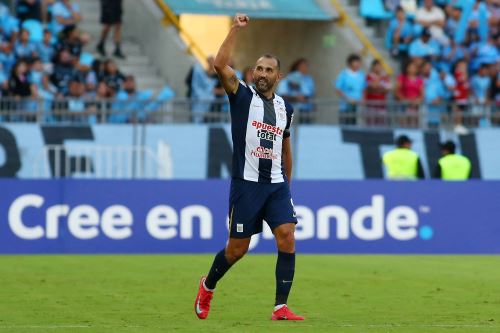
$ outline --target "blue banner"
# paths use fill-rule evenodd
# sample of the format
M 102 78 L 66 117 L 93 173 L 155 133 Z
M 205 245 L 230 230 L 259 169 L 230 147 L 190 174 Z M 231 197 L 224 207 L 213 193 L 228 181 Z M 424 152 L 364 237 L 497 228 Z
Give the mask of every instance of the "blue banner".
M 292 1 L 288 0 L 241 0 L 237 1 L 231 0 L 165 0 L 166 4 L 171 7 L 176 14 L 182 14 L 186 13 L 193 14 L 204 14 L 227 15 L 232 16 L 239 12 L 245 13 L 254 18 L 275 18 L 290 19 L 313 20 L 329 20 L 333 17 L 325 13 L 314 0 L 296 0 Z
M 0 126 L 0 178 L 6 177 L 48 179 L 58 176 L 93 178 L 113 177 L 124 179 L 143 177 L 171 178 L 181 180 L 203 180 L 209 178 L 227 178 L 231 175 L 232 143 L 229 125 L 181 124 L 143 125 L 108 124 L 72 126 L 68 125 L 11 124 L 7 123 Z M 421 158 L 426 177 L 430 179 L 440 157 L 440 141 L 453 140 L 457 145 L 457 152 L 468 157 L 472 163 L 472 175 L 474 179 L 500 180 L 500 154 L 494 153 L 500 150 L 500 130 L 496 128 L 480 128 L 463 135 L 445 131 L 408 129 L 383 130 L 342 128 L 336 126 L 318 125 L 299 125 L 292 129 L 292 149 L 294 153 L 294 179 L 307 180 L 356 180 L 384 178 L 384 169 L 381 161 L 383 154 L 394 148 L 394 140 L 401 135 L 407 135 L 413 141 L 412 148 Z M 127 155 L 118 153 L 133 147 L 144 148 L 149 153 Z M 149 172 L 134 176 L 131 165 L 138 167 L 143 164 Z M 56 144 L 59 148 L 58 159 L 43 148 Z M 158 161 L 169 162 L 171 172 L 167 176 Z M 160 146 L 168 146 L 168 151 L 160 151 Z M 88 166 L 83 171 L 81 165 Z
M 227 239 L 227 206 L 229 182 L 224 180 L 180 181 L 17 180 L 2 179 L 0 185 L 0 253 L 200 253 L 215 252 L 224 246 Z M 296 233 L 297 251 L 301 253 L 357 253 L 500 254 L 500 206 L 498 202 L 500 182 L 453 182 L 315 181 L 295 181 L 292 191 L 299 222 Z M 251 247 L 253 252 L 268 253 L 276 252 L 272 232 L 266 227 L 263 233 L 253 237 Z

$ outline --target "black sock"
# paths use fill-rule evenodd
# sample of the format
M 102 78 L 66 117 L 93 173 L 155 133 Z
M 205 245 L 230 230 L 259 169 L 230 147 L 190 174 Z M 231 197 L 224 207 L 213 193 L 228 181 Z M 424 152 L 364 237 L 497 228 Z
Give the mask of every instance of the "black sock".
M 225 257 L 225 249 L 223 249 L 217 253 L 214 260 L 211 268 L 207 277 L 205 281 L 205 286 L 209 289 L 215 289 L 217 283 L 224 275 L 229 269 L 233 265 L 228 263 Z
M 276 267 L 276 298 L 275 305 L 286 304 L 289 295 L 293 280 L 294 276 L 295 266 L 295 253 L 278 252 L 278 257 Z

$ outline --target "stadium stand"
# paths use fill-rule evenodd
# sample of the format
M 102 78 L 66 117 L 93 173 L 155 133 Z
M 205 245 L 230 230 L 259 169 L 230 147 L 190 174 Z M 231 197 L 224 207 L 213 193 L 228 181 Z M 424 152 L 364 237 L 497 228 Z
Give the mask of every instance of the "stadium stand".
M 120 117 L 109 118 L 113 121 L 127 122 L 132 120 L 131 115 L 138 106 L 137 100 L 150 111 L 157 110 L 166 99 L 174 96 L 173 92 L 158 78 L 153 76 L 155 72 L 142 70 L 149 65 L 134 64 L 134 45 L 124 45 L 131 53 L 131 66 L 120 60 L 120 70 L 113 59 L 99 58 L 89 47 L 89 43 L 96 38 L 81 28 L 87 14 L 92 22 L 96 23 L 99 13 L 94 10 L 99 1 L 90 1 L 78 2 L 70 0 L 59 0 L 54 2 L 36 1 L 18 1 L 15 14 L 5 5 L 0 3 L 0 19 L 1 35 L 0 54 L 2 90 L 2 121 L 34 121 L 49 122 L 60 121 L 93 122 L 97 121 L 94 106 L 106 100 L 118 99 L 120 104 L 110 102 L 104 105 L 121 105 L 124 112 Z M 42 22 L 42 4 L 47 5 L 48 16 Z M 135 75 L 139 76 L 140 91 L 136 88 Z M 68 113 L 65 117 L 56 113 Z M 19 98 L 29 99 L 20 102 Z M 80 8 L 79 3 L 86 4 Z M 126 72 L 128 81 L 122 71 Z
M 470 1 L 337 0 L 329 2 L 340 15 L 339 22 L 345 22 L 363 44 L 362 50 L 353 49 L 361 58 L 360 79 L 356 79 L 356 86 L 361 89 L 353 108 L 343 94 L 336 96 L 336 85 L 345 81 L 344 88 L 350 90 L 351 72 L 337 65 L 321 71 L 325 59 L 294 53 L 294 59 L 285 59 L 286 68 L 299 56 L 308 56 L 306 70 L 291 69 L 280 85 L 279 92 L 295 106 L 299 114 L 298 123 L 340 124 L 373 127 L 455 127 L 460 133 L 471 127 L 497 125 L 499 97 L 498 52 L 498 33 L 499 11 L 495 1 L 480 2 Z M 145 46 L 129 36 L 122 43 L 127 60 L 102 58 L 95 52 L 101 31 L 99 0 L 19 1 L 15 6 L 17 16 L 4 5 L 0 6 L 0 23 L 3 39 L 0 50 L 3 121 L 75 122 L 79 123 L 112 122 L 224 122 L 228 120 L 227 102 L 212 68 L 203 68 L 202 63 L 195 63 L 190 72 L 185 72 L 188 91 L 194 92 L 189 99 L 174 98 L 179 86 L 169 87 L 152 64 L 151 53 L 142 52 Z M 414 63 L 415 78 L 409 78 L 404 74 L 392 73 L 393 64 L 406 69 L 408 61 Z M 406 85 L 413 80 L 423 83 L 418 93 L 411 93 Z M 376 71 L 365 71 L 373 56 L 367 52 L 379 59 Z M 237 59 L 240 70 L 252 64 L 240 54 Z M 385 43 L 378 43 L 377 32 L 385 36 Z M 167 60 L 168 67 L 175 66 L 175 59 Z M 348 33 L 338 30 L 338 37 Z M 156 114 L 167 109 L 170 114 Z M 325 71 L 328 76 L 325 94 Z M 414 94 L 415 99 L 404 97 Z

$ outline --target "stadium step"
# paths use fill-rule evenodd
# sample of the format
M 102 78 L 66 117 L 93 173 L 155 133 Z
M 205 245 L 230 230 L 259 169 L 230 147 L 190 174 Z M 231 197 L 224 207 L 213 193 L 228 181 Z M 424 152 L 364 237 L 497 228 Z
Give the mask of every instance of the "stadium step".
M 143 55 L 143 51 L 140 46 L 140 45 L 129 40 L 126 39 L 122 41 L 121 46 L 124 51 L 127 55 L 139 56 Z M 92 38 L 91 42 L 89 44 L 85 49 L 89 52 L 94 52 L 99 41 L 99 39 Z M 105 46 L 107 53 L 110 54 L 114 51 L 115 46 L 111 38 L 109 36 Z
M 126 57 L 125 61 L 114 58 L 117 62 L 121 71 L 125 74 L 134 75 L 139 89 L 151 89 L 157 91 L 165 85 L 165 80 L 160 76 L 158 68 L 154 67 L 151 60 L 142 49 L 139 43 L 124 34 L 122 44 L 122 50 Z M 79 26 L 81 30 L 90 34 L 91 38 L 90 44 L 86 46 L 85 51 L 93 53 L 95 57 L 100 57 L 96 51 L 96 46 L 99 41 L 102 28 L 100 21 L 100 0 L 84 0 L 79 2 L 83 17 L 83 21 Z M 106 49 L 110 59 L 114 50 L 114 44 L 110 35 L 106 44 Z
M 389 64 L 393 69 L 393 70 L 398 71 L 399 67 L 398 63 L 391 57 L 388 51 L 385 47 L 384 39 L 379 36 L 375 28 L 367 25 L 364 18 L 359 15 L 359 0 L 340 0 L 340 2 L 344 7 L 347 13 L 353 20 L 356 24 L 369 39 L 382 56 Z

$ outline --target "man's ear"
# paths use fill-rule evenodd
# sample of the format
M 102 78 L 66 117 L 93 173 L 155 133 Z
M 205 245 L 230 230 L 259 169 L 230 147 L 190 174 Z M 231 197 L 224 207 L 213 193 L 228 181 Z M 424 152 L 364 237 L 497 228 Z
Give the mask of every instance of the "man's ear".
M 279 72 L 278 76 L 278 80 L 282 80 L 285 75 L 284 76 L 283 72 Z

